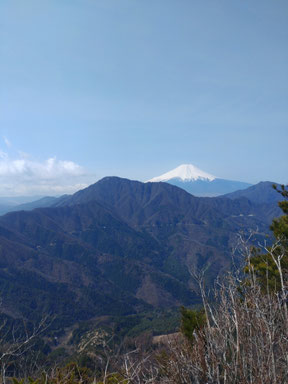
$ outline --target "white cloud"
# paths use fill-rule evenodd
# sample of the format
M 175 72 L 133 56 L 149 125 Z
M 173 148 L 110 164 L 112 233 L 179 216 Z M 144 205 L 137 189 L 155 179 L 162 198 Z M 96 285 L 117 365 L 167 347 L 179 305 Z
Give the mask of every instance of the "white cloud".
M 42 162 L 31 159 L 28 155 L 19 154 L 17 158 L 10 158 L 8 154 L 0 150 L 0 195 L 4 196 L 21 195 L 58 195 L 66 193 L 72 193 L 87 186 L 92 182 L 92 175 L 88 175 L 84 168 L 72 161 L 67 161 L 59 160 L 54 157 L 46 160 Z

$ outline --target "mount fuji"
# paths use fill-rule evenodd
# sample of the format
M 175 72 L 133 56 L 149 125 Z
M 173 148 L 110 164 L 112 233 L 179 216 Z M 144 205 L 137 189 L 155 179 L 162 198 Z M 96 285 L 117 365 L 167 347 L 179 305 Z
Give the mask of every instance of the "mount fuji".
M 204 196 L 208 197 L 217 196 L 248 188 L 252 185 L 245 182 L 235 181 L 218 178 L 208 173 L 203 171 L 191 164 L 183 164 L 164 174 L 146 181 L 149 182 L 165 182 L 179 187 L 196 196 Z

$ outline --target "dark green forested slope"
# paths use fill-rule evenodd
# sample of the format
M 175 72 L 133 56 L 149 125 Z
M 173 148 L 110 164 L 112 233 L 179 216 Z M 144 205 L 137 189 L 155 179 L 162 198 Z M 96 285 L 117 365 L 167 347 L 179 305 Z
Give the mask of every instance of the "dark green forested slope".
M 245 198 L 232 200 L 225 198 L 197 198 L 174 186 L 164 183 L 142 183 L 114 177 L 108 177 L 72 196 L 57 201 L 54 207 L 36 209 L 30 212 L 23 211 L 10 213 L 0 218 L 0 289 L 2 297 L 2 310 L 10 316 L 36 318 L 47 312 L 55 314 L 60 324 L 69 325 L 101 315 L 130 315 L 159 308 L 172 308 L 181 305 L 192 305 L 199 302 L 197 287 L 193 285 L 189 270 L 207 266 L 210 281 L 231 264 L 231 250 L 234 246 L 239 232 L 257 228 L 259 238 L 268 232 L 270 220 L 280 212 L 272 205 L 255 204 Z

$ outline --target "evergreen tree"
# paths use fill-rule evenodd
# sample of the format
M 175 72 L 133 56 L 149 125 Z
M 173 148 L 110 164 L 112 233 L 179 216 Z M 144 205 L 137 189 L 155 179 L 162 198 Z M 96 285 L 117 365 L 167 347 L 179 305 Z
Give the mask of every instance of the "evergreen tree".
M 199 330 L 206 324 L 206 320 L 205 313 L 203 309 L 199 310 L 196 310 L 188 309 L 182 306 L 181 309 L 181 332 L 186 338 L 186 339 L 192 343 L 194 340 L 194 332 Z
M 288 189 L 283 184 L 279 190 L 276 185 L 272 187 L 277 190 L 284 198 L 284 200 L 277 203 L 284 213 L 281 217 L 274 219 L 270 227 L 274 234 L 276 242 L 270 247 L 266 248 L 267 253 L 263 254 L 258 250 L 254 249 L 252 251 L 252 256 L 249 261 L 249 264 L 245 267 L 245 271 L 248 272 L 252 269 L 261 285 L 263 291 L 274 291 L 278 292 L 284 289 L 283 284 L 283 277 L 287 276 L 288 270 Z

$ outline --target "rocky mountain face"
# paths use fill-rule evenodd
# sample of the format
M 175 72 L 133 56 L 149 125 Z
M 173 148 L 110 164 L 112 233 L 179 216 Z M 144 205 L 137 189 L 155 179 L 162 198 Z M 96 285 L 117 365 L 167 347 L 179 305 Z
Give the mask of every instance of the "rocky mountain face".
M 0 218 L 0 289 L 2 297 L 2 309 L 8 316 L 17 317 L 36 318 L 45 313 L 54 313 L 61 324 L 68 325 L 102 315 L 121 314 L 125 315 L 158 308 L 169 308 L 181 305 L 192 305 L 199 302 L 198 289 L 189 271 L 207 267 L 207 283 L 212 282 L 215 277 L 229 267 L 232 261 L 232 251 L 237 241 L 237 235 L 240 231 L 244 233 L 257 228 L 256 240 L 260 240 L 268 232 L 271 219 L 280 214 L 276 204 L 256 204 L 244 197 L 238 199 L 220 198 L 198 198 L 175 186 L 164 183 L 143 183 L 115 177 L 108 177 L 73 195 L 64 197 L 53 202 L 53 206 L 26 211 L 8 213 Z

